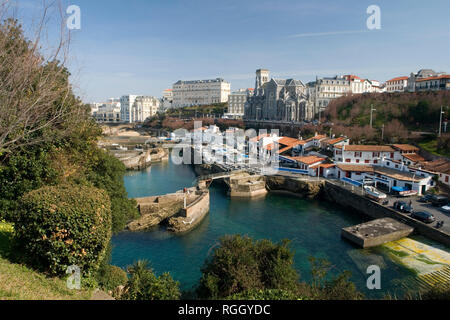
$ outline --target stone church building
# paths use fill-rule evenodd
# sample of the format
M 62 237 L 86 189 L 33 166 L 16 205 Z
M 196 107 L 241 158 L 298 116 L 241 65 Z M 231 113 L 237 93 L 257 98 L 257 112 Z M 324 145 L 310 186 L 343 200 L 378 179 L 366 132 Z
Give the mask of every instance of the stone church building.
M 292 79 L 283 80 L 277 79 L 273 79 L 269 80 L 269 70 L 260 69 L 256 71 L 256 81 L 254 95 L 249 98 L 245 107 L 244 120 L 263 120 L 276 121 L 299 122 L 306 120 L 311 120 L 314 116 L 313 105 L 310 101 L 309 96 L 309 90 L 301 81 Z

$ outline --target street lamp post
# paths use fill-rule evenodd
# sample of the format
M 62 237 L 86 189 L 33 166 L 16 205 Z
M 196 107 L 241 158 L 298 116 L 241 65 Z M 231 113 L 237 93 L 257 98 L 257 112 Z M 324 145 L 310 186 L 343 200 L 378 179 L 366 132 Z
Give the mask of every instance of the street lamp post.
M 375 111 L 377 110 L 373 108 L 373 105 L 371 105 L 370 120 L 370 127 L 373 128 L 373 111 Z
M 443 110 L 443 106 L 441 106 L 440 118 L 439 127 L 439 135 L 437 136 L 441 137 L 442 129 L 442 115 L 444 114 Z

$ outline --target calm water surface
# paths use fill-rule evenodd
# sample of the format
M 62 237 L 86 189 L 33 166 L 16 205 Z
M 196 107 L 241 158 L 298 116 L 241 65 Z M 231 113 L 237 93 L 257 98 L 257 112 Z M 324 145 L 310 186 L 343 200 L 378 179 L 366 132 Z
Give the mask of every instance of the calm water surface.
M 291 247 L 295 252 L 295 265 L 303 280 L 310 281 L 310 266 L 307 258 L 311 256 L 326 258 L 333 263 L 333 274 L 348 270 L 352 272 L 352 281 L 369 297 L 382 297 L 387 293 L 400 293 L 402 286 L 410 284 L 413 276 L 407 269 L 394 263 L 380 249 L 358 249 L 340 238 L 341 228 L 364 222 L 362 217 L 325 202 L 305 200 L 286 195 L 270 194 L 262 200 L 230 200 L 226 195 L 226 188 L 212 185 L 211 190 L 211 202 L 210 213 L 196 229 L 185 235 L 180 236 L 171 234 L 165 231 L 164 227 L 157 227 L 149 231 L 136 233 L 124 232 L 113 237 L 113 264 L 124 268 L 139 259 L 148 259 L 158 275 L 167 271 L 180 283 L 183 290 L 191 289 L 198 283 L 205 258 L 209 255 L 221 236 L 228 234 L 242 234 L 258 239 L 266 238 L 275 241 L 291 239 Z M 190 166 L 177 166 L 169 162 L 155 165 L 143 172 L 133 172 L 126 175 L 125 182 L 129 197 L 141 197 L 174 192 L 192 184 L 196 176 Z M 366 289 L 367 267 L 374 264 L 379 265 L 382 269 L 382 290 L 375 292 Z

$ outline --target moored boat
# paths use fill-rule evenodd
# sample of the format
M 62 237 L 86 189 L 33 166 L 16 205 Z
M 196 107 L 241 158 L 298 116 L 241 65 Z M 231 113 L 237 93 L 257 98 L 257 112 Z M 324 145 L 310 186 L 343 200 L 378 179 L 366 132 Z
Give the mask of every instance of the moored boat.
M 379 191 L 374 187 L 372 186 L 365 186 L 364 189 L 367 197 L 368 197 L 376 201 L 380 201 L 386 199 L 387 197 L 387 195 Z

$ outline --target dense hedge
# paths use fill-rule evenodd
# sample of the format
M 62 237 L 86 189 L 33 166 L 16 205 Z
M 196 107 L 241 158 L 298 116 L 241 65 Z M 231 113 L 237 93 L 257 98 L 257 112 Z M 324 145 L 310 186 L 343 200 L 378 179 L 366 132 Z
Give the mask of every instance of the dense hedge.
M 82 269 L 84 275 L 98 268 L 100 261 L 104 258 L 111 235 L 111 207 L 109 198 L 106 192 L 97 188 L 66 184 L 53 187 L 45 187 L 25 194 L 21 199 L 15 222 L 16 235 L 19 242 L 29 256 L 32 265 L 53 275 L 64 275 L 69 265 L 76 265 Z

